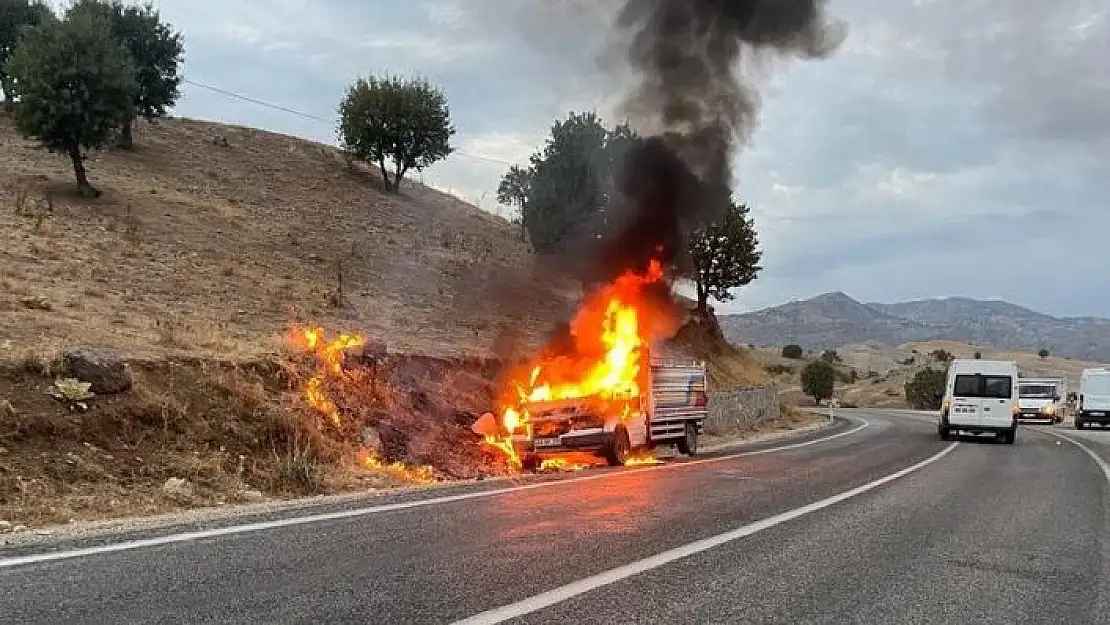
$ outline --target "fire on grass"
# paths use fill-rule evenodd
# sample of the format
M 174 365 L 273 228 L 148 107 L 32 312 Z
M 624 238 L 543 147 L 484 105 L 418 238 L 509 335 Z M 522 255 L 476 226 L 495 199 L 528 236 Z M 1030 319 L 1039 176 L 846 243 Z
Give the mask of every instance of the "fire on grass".
M 674 333 L 676 318 L 665 297 L 657 297 L 658 289 L 668 289 L 660 262 L 652 260 L 642 272 L 627 272 L 588 293 L 570 324 L 569 343 L 547 345 L 536 357 L 510 377 L 500 396 L 497 414 L 487 412 L 473 428 L 483 436 L 487 445 L 504 453 L 511 465 L 518 468 L 524 464 L 513 443 L 513 434 L 533 437 L 529 406 L 539 403 L 571 399 L 588 402 L 601 413 L 619 414 L 623 420 L 639 409 L 642 392 L 646 388 L 649 371 L 649 345 Z M 577 470 L 591 465 L 578 459 L 554 457 L 541 461 L 540 470 Z M 627 465 L 659 463 L 653 452 L 636 453 L 626 461 Z
M 360 334 L 342 333 L 329 340 L 322 327 L 309 327 L 293 326 L 287 337 L 290 344 L 300 351 L 312 355 L 316 365 L 314 373 L 305 383 L 302 396 L 306 403 L 336 429 L 343 428 L 344 422 L 330 389 L 344 385 L 356 385 L 366 382 L 362 378 L 369 373 L 358 369 L 346 370 L 343 365 L 348 350 L 359 348 L 366 344 L 366 338 Z M 363 469 L 385 471 L 411 482 L 428 483 L 436 481 L 433 469 L 428 466 L 412 467 L 400 462 L 385 462 L 377 449 L 365 447 L 358 453 L 358 463 Z

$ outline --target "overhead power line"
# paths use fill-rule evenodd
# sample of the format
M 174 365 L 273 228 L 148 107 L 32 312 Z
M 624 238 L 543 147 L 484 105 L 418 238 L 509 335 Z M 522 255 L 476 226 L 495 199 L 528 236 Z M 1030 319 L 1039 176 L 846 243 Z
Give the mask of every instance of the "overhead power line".
M 207 90 L 232 98 L 311 120 L 333 125 L 337 122 L 335 118 L 330 119 L 252 97 L 212 85 L 184 78 L 183 82 L 193 86 Z M 487 162 L 511 166 L 517 163 L 489 156 L 458 150 L 451 152 L 464 157 Z

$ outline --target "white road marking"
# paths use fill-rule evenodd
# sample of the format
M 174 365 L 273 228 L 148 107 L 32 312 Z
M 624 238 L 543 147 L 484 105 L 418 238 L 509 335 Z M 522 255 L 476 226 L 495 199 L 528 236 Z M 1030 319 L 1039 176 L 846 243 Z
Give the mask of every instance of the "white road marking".
M 1086 445 L 1068 436 L 1046 429 L 1037 428 L 1037 431 L 1048 434 L 1071 443 L 1087 454 L 1101 470 L 1106 481 L 1110 486 L 1110 465 L 1099 455 Z M 1097 594 L 1095 610 L 1096 614 L 1105 613 L 1110 602 L 1107 592 L 1106 584 L 1102 583 Z M 1104 564 L 1110 561 L 1110 546 L 1107 542 L 1102 541 L 1102 555 Z
M 537 595 L 457 621 L 454 625 L 491 625 L 533 613 L 603 586 L 608 585 L 750 535 L 836 504 L 914 472 L 940 459 L 952 451 L 960 443 L 953 442 L 938 453 L 918 463 L 871 482 L 836 495 L 732 530 L 651 556 L 571 583 Z
M 737 458 L 791 450 L 825 442 L 854 434 L 870 426 L 870 422 L 859 418 L 860 425 L 847 431 L 816 439 L 774 447 L 716 457 L 641 467 L 622 471 L 610 472 L 505 488 L 446 496 L 302 516 L 298 516 L 196 531 L 179 533 L 102 545 L 0 559 L 0 569 L 31 564 L 125 551 L 171 544 L 340 519 L 357 517 L 487 497 L 602 479 L 609 479 L 638 472 L 666 470 L 732 460 Z

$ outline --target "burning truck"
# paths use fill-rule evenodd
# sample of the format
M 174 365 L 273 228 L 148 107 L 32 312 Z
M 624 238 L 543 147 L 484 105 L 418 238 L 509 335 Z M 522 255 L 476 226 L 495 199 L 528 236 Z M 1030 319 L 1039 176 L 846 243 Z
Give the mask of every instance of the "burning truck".
M 472 428 L 484 437 L 486 443 L 504 452 L 515 467 L 531 468 L 549 466 L 570 454 L 581 454 L 604 459 L 613 466 L 653 460 L 652 448 L 658 444 L 673 445 L 683 454 L 694 455 L 708 410 L 707 371 L 703 362 L 664 357 L 659 351 L 664 340 L 673 336 L 684 315 L 673 299 L 660 262 L 652 260 L 643 272 L 628 271 L 588 294 L 566 331 L 551 341 L 536 357 L 510 371 L 497 413 L 485 413 Z

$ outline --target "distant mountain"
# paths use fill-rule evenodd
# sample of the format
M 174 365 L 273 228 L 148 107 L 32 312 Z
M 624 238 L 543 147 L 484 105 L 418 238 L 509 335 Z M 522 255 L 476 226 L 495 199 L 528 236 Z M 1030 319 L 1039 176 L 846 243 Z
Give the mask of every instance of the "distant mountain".
M 808 299 L 739 315 L 721 315 L 721 325 L 729 339 L 736 343 L 772 346 L 795 343 L 810 349 L 824 349 L 873 339 L 893 346 L 912 341 L 949 340 L 972 343 L 980 346 L 1034 351 L 1044 348 L 1057 355 L 1102 362 L 1110 362 L 1110 319 L 1054 317 L 1003 301 L 958 297 L 914 301 L 890 304 L 862 303 L 841 292 L 832 292 Z

